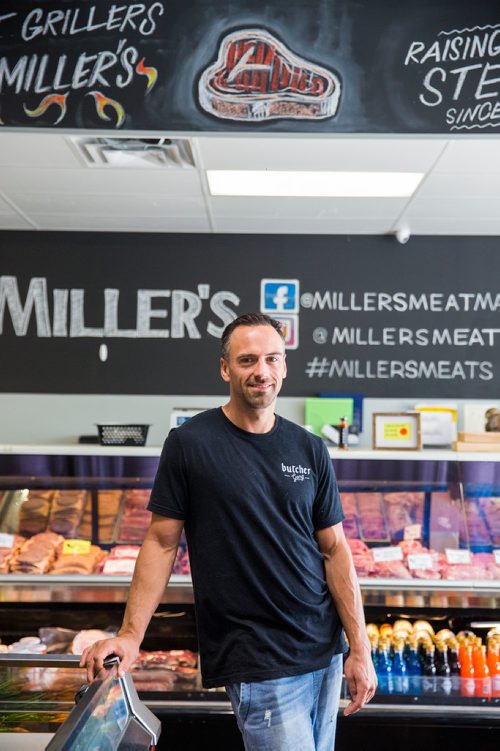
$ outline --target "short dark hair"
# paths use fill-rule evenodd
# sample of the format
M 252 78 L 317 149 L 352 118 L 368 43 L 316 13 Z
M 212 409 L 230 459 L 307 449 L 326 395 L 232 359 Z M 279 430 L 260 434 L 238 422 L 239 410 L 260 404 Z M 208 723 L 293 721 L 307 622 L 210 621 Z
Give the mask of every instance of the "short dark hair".
M 270 326 L 278 332 L 284 342 L 284 336 L 280 322 L 263 313 L 248 313 L 241 315 L 227 325 L 223 332 L 221 339 L 221 357 L 226 360 L 228 359 L 229 349 L 229 340 L 232 333 L 238 326 L 256 326 L 263 325 Z

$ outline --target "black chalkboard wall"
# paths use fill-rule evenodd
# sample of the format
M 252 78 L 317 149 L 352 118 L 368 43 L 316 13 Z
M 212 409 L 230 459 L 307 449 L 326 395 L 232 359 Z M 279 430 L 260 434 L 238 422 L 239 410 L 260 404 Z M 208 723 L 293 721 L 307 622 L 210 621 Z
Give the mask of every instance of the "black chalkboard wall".
M 109 129 L 117 131 L 192 132 L 222 131 L 226 132 L 405 133 L 497 134 L 500 120 L 498 57 L 500 30 L 498 0 L 273 0 L 146 0 L 142 3 L 72 2 L 67 0 L 27 1 L 2 0 L 0 14 L 0 123 L 6 128 Z
M 370 397 L 498 398 L 500 387 L 500 239 L 493 237 L 414 237 L 403 247 L 391 236 L 338 236 L 1 232 L 0 237 L 0 391 L 6 392 L 152 394 L 224 394 L 227 390 L 218 373 L 219 339 L 223 326 L 242 312 L 265 310 L 284 321 L 290 346 L 287 356 L 289 372 L 282 395 L 303 396 L 326 392 L 358 392 Z M 98 357 L 101 344 L 107 344 L 109 358 L 104 363 Z

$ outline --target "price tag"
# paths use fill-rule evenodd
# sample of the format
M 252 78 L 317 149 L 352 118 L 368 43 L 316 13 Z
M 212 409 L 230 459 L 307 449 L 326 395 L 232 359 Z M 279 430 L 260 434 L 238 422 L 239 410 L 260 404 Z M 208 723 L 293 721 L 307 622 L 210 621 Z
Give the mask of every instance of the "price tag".
M 64 541 L 62 549 L 62 555 L 84 555 L 89 553 L 91 548 L 91 544 L 89 540 L 75 539 L 69 539 Z
M 109 559 L 105 561 L 103 568 L 103 574 L 112 575 L 110 574 L 126 575 L 133 574 L 135 566 L 136 559 L 128 558 L 122 558 L 118 559 Z
M 116 546 L 113 550 L 113 558 L 137 558 L 140 550 L 140 546 L 128 546 L 125 545 L 121 546 Z
M 5 533 L 0 533 L 0 548 L 6 548 L 8 549 L 12 548 L 14 540 L 14 535 Z
M 375 562 L 389 561 L 396 560 L 403 560 L 403 552 L 401 548 L 397 546 L 388 547 L 374 548 L 371 551 Z
M 447 561 L 450 564 L 470 564 L 471 560 L 470 552 L 468 550 L 464 550 L 452 549 L 446 548 L 445 552 Z
M 493 551 L 495 558 L 495 560 L 496 564 L 500 565 L 500 549 L 496 549 Z
M 420 553 L 418 554 L 409 554 L 407 558 L 407 562 L 409 569 L 416 570 L 432 569 L 432 558 L 430 554 L 426 553 Z
M 421 539 L 421 530 L 422 524 L 413 524 L 405 527 L 404 530 L 404 540 L 416 540 Z

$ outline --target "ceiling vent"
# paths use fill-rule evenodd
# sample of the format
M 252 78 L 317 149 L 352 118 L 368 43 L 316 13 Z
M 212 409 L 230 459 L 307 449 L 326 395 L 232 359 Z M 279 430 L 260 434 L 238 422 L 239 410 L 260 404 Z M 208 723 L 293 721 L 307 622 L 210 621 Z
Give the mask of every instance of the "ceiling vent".
M 189 169 L 195 166 L 191 146 L 188 139 L 174 139 L 163 137 L 156 138 L 114 137 L 70 137 L 71 142 L 76 148 L 88 167 L 140 169 L 148 168 Z

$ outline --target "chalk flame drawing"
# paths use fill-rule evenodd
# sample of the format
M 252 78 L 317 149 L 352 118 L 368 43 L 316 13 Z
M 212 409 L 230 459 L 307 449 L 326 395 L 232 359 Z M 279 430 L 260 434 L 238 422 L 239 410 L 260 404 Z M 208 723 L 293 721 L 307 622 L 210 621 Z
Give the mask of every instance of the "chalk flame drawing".
M 147 77 L 148 81 L 146 90 L 146 94 L 149 93 L 154 86 L 157 80 L 158 74 L 157 69 L 153 67 L 149 67 L 144 65 L 145 58 L 142 58 L 139 62 L 136 67 L 136 72 L 141 75 L 145 75 Z
M 112 119 L 105 112 L 105 107 L 110 107 L 114 109 L 117 116 L 117 120 L 114 127 L 119 127 L 123 124 L 125 117 L 125 113 L 124 109 L 120 103 L 104 95 L 98 91 L 88 92 L 87 96 L 93 96 L 96 106 L 97 113 L 100 118 L 109 122 Z
M 341 89 L 340 79 L 335 73 L 295 54 L 283 43 L 264 29 L 241 29 L 226 36 L 220 44 L 217 61 L 203 71 L 199 81 L 198 92 L 200 106 L 215 117 L 252 122 L 281 118 L 308 119 L 322 119 L 334 116 L 337 112 Z
M 32 118 L 39 117 L 45 113 L 50 106 L 55 105 L 60 107 L 60 116 L 55 120 L 54 125 L 59 123 L 65 117 L 67 109 L 66 106 L 66 101 L 68 93 L 61 95 L 54 94 L 45 96 L 36 109 L 30 110 L 23 103 L 24 110 L 27 115 Z

